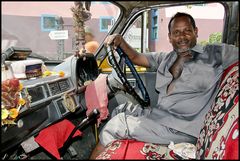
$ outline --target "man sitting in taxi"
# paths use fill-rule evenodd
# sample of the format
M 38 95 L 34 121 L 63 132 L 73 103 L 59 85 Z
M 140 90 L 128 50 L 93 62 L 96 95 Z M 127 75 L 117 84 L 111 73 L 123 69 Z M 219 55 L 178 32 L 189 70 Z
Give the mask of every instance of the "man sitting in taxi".
M 91 159 L 95 159 L 105 148 L 109 143 L 119 139 L 133 139 L 141 141 L 162 144 L 169 144 L 171 140 L 175 143 L 187 142 L 195 144 L 204 120 L 205 115 L 209 110 L 215 96 L 220 79 L 224 69 L 235 60 L 237 60 L 238 54 L 238 48 L 232 45 L 224 44 L 218 44 L 202 46 L 197 45 L 198 29 L 192 16 L 188 14 L 177 12 L 170 20 L 168 26 L 169 34 L 168 32 L 169 40 L 173 47 L 173 51 L 169 53 L 155 53 L 149 54 L 139 53 L 126 43 L 122 36 L 118 34 L 111 35 L 105 40 L 106 45 L 113 44 L 114 47 L 120 47 L 128 56 L 132 62 L 136 65 L 154 69 L 156 71 L 156 89 L 159 93 L 157 107 L 149 110 L 138 108 L 133 111 L 124 111 L 117 114 L 105 125 L 99 135 L 100 141 L 91 155 Z

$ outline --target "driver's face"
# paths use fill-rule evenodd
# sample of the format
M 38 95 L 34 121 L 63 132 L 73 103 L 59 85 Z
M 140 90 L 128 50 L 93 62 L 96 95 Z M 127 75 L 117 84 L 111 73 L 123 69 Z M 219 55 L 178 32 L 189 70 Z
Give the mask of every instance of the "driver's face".
M 170 31 L 170 33 L 168 34 L 170 42 L 175 50 L 178 51 L 184 51 L 195 46 L 197 41 L 197 37 L 198 29 L 196 28 L 194 29 L 189 18 L 185 16 L 183 16 L 174 19 L 171 24 Z

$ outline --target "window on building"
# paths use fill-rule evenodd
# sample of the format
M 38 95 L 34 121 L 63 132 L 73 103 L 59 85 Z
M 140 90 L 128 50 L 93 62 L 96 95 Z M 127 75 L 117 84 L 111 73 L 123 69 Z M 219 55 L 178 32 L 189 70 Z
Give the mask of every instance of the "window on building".
M 41 31 L 49 31 L 56 30 L 57 26 L 56 17 L 56 15 L 52 15 L 44 14 L 42 15 L 41 16 Z
M 154 40 L 158 38 L 158 11 L 159 10 L 155 9 L 151 11 L 152 26 L 151 31 L 152 29 L 151 39 Z
M 114 21 L 114 18 L 111 16 L 107 16 L 109 17 L 100 17 L 100 32 L 108 32 L 109 28 L 113 25 Z

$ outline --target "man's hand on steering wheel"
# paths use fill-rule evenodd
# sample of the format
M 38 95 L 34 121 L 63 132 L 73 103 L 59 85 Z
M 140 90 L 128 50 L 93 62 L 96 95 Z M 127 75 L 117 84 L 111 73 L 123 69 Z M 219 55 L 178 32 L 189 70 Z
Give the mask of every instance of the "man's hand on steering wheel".
M 104 44 L 106 47 L 110 45 L 114 47 L 116 49 L 118 47 L 122 47 L 120 46 L 123 40 L 123 37 L 119 34 L 112 34 L 114 35 L 109 35 L 104 42 Z
M 119 78 L 127 93 L 128 93 L 134 97 L 143 107 L 149 107 L 150 103 L 150 99 L 147 91 L 144 84 L 143 83 L 132 62 L 129 58 L 127 54 L 122 50 L 120 45 L 124 40 L 121 35 L 117 34 L 115 34 L 107 37 L 104 43 L 107 49 L 109 62 L 113 65 L 112 66 L 116 72 L 118 77 Z M 141 96 L 139 95 L 129 82 L 126 77 L 126 73 L 125 75 L 122 68 L 121 70 L 119 63 L 116 60 L 115 56 L 117 56 L 113 53 L 116 51 L 120 57 L 120 61 L 122 59 L 124 59 L 127 66 L 129 67 L 132 74 L 136 80 L 137 84 L 137 86 L 140 90 L 141 92 Z

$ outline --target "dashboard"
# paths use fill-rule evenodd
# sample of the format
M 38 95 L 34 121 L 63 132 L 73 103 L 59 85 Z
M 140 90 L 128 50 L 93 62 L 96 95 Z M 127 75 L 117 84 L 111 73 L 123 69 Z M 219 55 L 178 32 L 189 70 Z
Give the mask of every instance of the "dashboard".
M 3 147 L 1 151 L 3 152 L 18 144 L 23 141 L 27 138 L 36 134 L 41 130 L 46 127 L 62 119 L 66 116 L 76 111 L 81 112 L 87 109 L 81 104 L 80 105 L 79 96 L 75 93 L 76 88 L 73 83 L 71 77 L 47 76 L 49 77 L 40 78 L 25 80 L 21 81 L 24 87 L 21 93 L 21 97 L 27 100 L 25 105 L 21 108 L 20 113 L 16 121 L 16 125 L 3 128 L 1 128 L 2 138 L 1 142 L 2 142 Z
M 53 71 L 57 72 L 60 71 L 64 71 L 65 75 L 64 77 L 60 77 L 57 75 L 53 75 L 45 77 L 41 77 L 33 78 L 25 80 L 19 80 L 23 85 L 23 90 L 21 90 L 21 97 L 26 101 L 25 105 L 21 107 L 18 117 L 15 121 L 16 125 L 4 127 L 1 128 L 1 133 L 2 137 L 1 142 L 2 147 L 1 149 L 1 153 L 4 153 L 15 147 L 32 136 L 36 136 L 41 130 L 67 117 L 67 116 L 71 117 L 70 113 L 71 114 L 82 114 L 86 109 L 84 95 L 85 87 L 84 82 L 89 80 L 93 80 L 97 77 L 99 73 L 96 60 L 95 61 L 94 56 L 90 55 L 91 56 L 82 57 L 77 59 L 73 57 L 73 58 L 54 67 Z
M 76 87 L 74 87 L 74 85 L 70 77 L 66 77 L 62 78 L 57 76 L 49 76 L 51 77 L 47 77 L 34 80 L 30 80 L 23 83 L 24 88 L 22 92 L 22 97 L 27 99 L 30 100 L 28 105 L 27 105 L 19 112 L 23 112 L 27 110 L 35 107 L 40 104 L 49 100 L 51 100 L 56 108 L 56 112 L 57 110 L 60 117 L 70 112 L 74 112 L 76 108 L 82 108 L 83 111 L 85 109 L 79 105 L 78 102 L 79 102 L 77 96 L 75 95 L 75 91 Z

